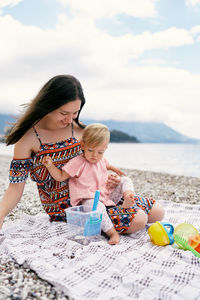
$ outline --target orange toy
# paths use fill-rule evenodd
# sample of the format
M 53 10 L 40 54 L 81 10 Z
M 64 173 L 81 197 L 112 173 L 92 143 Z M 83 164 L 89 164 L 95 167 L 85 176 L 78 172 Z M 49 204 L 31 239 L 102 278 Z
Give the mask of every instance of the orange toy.
M 192 236 L 188 238 L 188 242 L 190 246 L 194 248 L 196 251 L 200 253 L 200 234 L 198 234 L 193 236 Z

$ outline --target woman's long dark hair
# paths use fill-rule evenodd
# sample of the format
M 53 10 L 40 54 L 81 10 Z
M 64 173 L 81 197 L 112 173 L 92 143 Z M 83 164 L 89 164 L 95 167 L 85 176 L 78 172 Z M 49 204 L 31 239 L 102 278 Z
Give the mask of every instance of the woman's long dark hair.
M 83 92 L 82 87 L 79 81 L 74 77 L 70 75 L 57 75 L 49 80 L 41 89 L 34 99 L 26 106 L 26 111 L 18 120 L 13 126 L 11 130 L 6 137 L 6 144 L 9 145 L 14 144 L 33 126 L 37 123 L 45 116 L 49 113 L 57 109 L 63 105 L 69 102 L 79 99 L 81 100 L 81 105 L 80 110 L 77 117 L 75 121 L 81 128 L 85 127 L 79 123 L 79 115 L 85 103 L 85 98 Z

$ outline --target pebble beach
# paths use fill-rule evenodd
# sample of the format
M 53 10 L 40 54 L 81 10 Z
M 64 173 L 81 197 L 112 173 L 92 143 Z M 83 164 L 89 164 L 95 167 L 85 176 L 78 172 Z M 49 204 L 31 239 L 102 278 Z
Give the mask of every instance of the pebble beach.
M 171 175 L 166 173 L 149 172 L 151 171 L 132 170 L 122 169 L 134 182 L 135 193 L 141 194 L 144 196 L 155 198 L 159 201 L 159 199 L 170 201 L 193 204 L 200 204 L 200 178 Z M 20 266 L 13 261 L 10 261 L 0 258 L 0 300 L 11 299 L 15 300 L 30 299 L 46 300 L 49 299 L 69 299 L 65 296 L 60 292 L 57 292 L 52 285 L 38 277 L 36 273 L 24 266 Z M 38 196 L 37 188 L 35 183 L 28 179 L 25 188 L 23 196 L 20 202 L 14 210 L 6 217 L 5 222 L 13 221 L 19 219 L 23 213 L 34 215 L 40 212 L 44 212 Z M 2 197 L 8 185 L 8 174 L 11 157 L 0 155 L 0 196 Z

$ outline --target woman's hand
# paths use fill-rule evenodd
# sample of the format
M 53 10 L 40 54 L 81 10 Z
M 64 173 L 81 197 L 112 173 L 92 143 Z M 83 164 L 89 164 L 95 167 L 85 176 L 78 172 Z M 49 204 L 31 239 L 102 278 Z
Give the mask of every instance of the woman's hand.
M 108 181 L 107 179 L 106 187 L 107 189 L 114 188 L 120 183 L 120 177 L 116 174 L 110 173 L 108 176 Z
M 112 165 L 107 165 L 107 170 L 113 171 L 114 172 L 118 175 L 121 176 L 125 176 L 125 173 L 118 168 Z

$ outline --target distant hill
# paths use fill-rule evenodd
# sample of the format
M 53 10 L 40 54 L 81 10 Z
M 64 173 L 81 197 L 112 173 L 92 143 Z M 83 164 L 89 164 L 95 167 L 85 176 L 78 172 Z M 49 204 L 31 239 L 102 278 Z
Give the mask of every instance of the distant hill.
M 130 122 L 110 120 L 104 120 L 80 119 L 86 124 L 94 123 L 98 122 L 102 123 L 108 126 L 109 130 L 113 131 L 113 130 L 122 132 L 133 138 L 136 138 L 137 141 L 147 143 L 200 143 L 200 140 L 196 139 L 190 138 L 174 130 L 168 126 L 163 123 L 147 122 Z M 15 117 L 11 115 L 5 114 L 0 114 L 0 135 L 4 134 L 5 129 L 8 125 L 9 122 L 15 122 Z
M 128 142 L 135 143 L 139 142 L 136 137 L 130 135 L 126 133 L 122 132 L 118 130 L 112 130 L 111 133 L 111 142 Z M 9 123 L 12 123 L 16 121 L 15 116 L 12 117 L 11 115 L 1 114 L 0 115 L 0 142 L 4 141 L 3 137 L 1 137 L 5 132 L 6 129 L 9 125 Z
M 110 133 L 110 142 L 123 143 L 137 143 L 139 142 L 138 139 L 133 136 L 131 136 L 121 131 L 115 130 L 111 130 Z
M 171 128 L 163 123 L 147 122 L 130 122 L 110 120 L 101 120 L 83 119 L 82 121 L 86 124 L 88 124 L 98 122 L 102 123 L 108 126 L 109 130 L 118 130 L 128 134 L 137 138 L 140 142 L 147 143 L 200 143 L 200 140 L 187 137 L 176 131 Z

